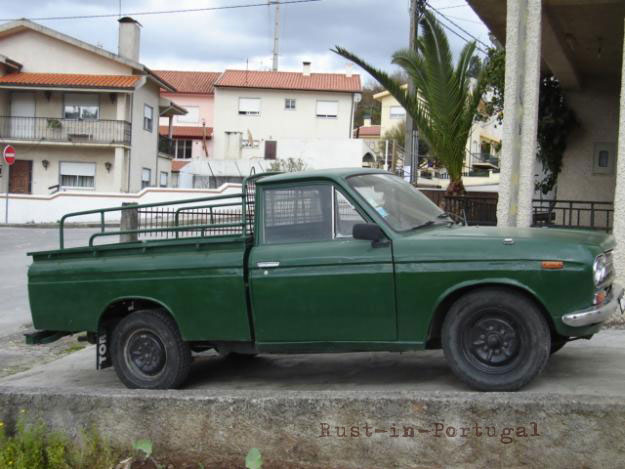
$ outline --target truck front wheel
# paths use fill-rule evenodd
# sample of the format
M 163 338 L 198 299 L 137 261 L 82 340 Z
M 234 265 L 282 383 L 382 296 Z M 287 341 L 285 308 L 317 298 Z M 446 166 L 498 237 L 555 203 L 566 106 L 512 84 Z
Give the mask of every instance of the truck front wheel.
M 160 389 L 178 388 L 186 379 L 189 373 L 191 364 L 191 352 L 188 344 L 183 341 L 175 322 L 168 314 L 161 310 L 141 310 L 132 313 L 121 320 L 113 330 L 111 345 L 112 360 L 116 372 L 120 380 L 129 388 Z
M 541 313 L 533 302 L 524 296 L 513 291 L 501 288 L 489 288 L 471 292 L 457 300 L 448 312 L 443 325 L 442 342 L 445 355 L 449 364 L 456 376 L 474 389 L 485 391 L 515 391 L 526 385 L 544 369 L 550 355 L 551 339 L 549 327 Z

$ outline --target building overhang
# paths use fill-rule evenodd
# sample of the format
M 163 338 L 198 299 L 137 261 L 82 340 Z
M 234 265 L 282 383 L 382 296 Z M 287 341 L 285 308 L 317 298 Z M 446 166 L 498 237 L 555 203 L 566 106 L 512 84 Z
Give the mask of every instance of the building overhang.
M 160 117 L 172 117 L 178 115 L 183 115 L 187 114 L 187 110 L 183 108 L 170 99 L 160 96 L 159 101 L 159 113 Z
M 0 89 L 18 89 L 58 91 L 73 91 L 108 92 L 123 92 L 130 93 L 145 82 L 145 76 L 129 75 L 98 75 L 33 73 L 15 72 L 0 77 Z
M 623 43 L 623 18 L 625 14 L 625 2 L 621 0 L 543 0 L 541 59 L 543 71 L 549 71 L 557 77 L 563 88 L 570 90 L 580 89 L 586 80 L 611 80 L 618 83 L 621 72 L 621 58 Z M 471 7 L 500 42 L 505 45 L 506 37 L 507 2 L 503 0 L 467 0 Z

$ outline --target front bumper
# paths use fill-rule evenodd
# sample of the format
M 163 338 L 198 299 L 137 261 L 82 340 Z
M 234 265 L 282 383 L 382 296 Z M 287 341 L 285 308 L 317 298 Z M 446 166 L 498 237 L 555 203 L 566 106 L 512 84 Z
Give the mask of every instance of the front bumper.
M 594 306 L 591 308 L 570 313 L 562 316 L 562 322 L 567 325 L 573 327 L 580 327 L 600 323 L 610 318 L 619 307 L 619 300 L 624 294 L 624 290 L 622 286 L 618 284 L 613 284 L 609 296 L 603 304 Z

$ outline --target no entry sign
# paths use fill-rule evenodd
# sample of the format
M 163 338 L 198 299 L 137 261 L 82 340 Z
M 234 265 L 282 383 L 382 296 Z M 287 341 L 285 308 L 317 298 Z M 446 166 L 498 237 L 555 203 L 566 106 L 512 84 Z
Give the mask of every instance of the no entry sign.
M 14 148 L 10 145 L 6 145 L 3 151 L 3 154 L 5 162 L 10 166 L 11 165 L 15 162 L 16 152 Z

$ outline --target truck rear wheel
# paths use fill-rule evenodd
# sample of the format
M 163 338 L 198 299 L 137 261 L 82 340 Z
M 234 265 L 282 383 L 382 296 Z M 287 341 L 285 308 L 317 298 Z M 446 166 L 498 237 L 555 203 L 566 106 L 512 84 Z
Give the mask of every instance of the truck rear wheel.
M 188 344 L 183 341 L 175 322 L 168 314 L 161 310 L 141 310 L 133 313 L 121 320 L 114 329 L 112 336 L 111 347 L 112 361 L 116 372 L 120 380 L 129 388 L 160 389 L 167 389 L 176 388 L 183 384 L 189 374 L 191 363 L 191 352 Z
M 446 358 L 456 376 L 474 389 L 485 391 L 515 391 L 526 385 L 544 369 L 550 355 L 551 339 L 548 324 L 534 303 L 522 295 L 502 288 L 489 288 L 470 293 L 460 298 L 451 308 L 443 324 L 442 343 Z

